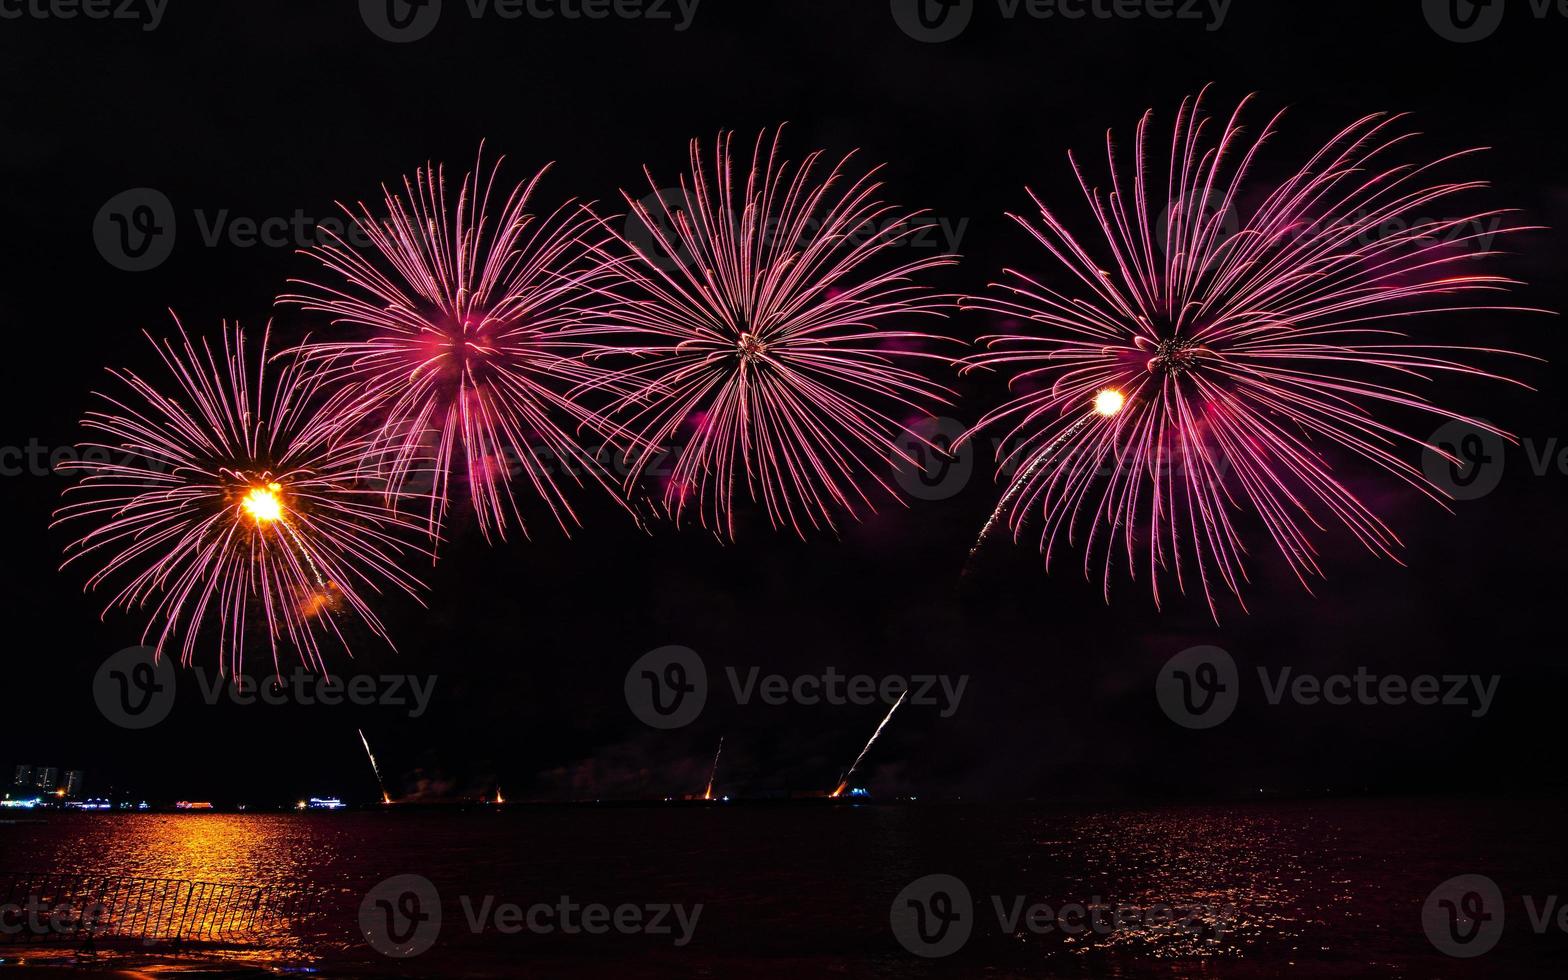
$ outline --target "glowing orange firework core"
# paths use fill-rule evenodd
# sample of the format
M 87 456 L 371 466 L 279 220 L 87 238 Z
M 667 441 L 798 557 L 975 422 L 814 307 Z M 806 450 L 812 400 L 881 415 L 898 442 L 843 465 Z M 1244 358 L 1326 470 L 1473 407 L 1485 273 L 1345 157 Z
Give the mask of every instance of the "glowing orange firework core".
M 278 483 L 273 482 L 265 485 L 252 487 L 241 501 L 241 506 L 260 526 L 280 520 L 283 516 L 283 506 L 279 495 L 282 489 Z
M 1094 402 L 1094 411 L 1102 417 L 1114 417 L 1124 408 L 1126 401 L 1125 397 L 1120 391 L 1113 389 L 1105 389 L 1096 394 Z

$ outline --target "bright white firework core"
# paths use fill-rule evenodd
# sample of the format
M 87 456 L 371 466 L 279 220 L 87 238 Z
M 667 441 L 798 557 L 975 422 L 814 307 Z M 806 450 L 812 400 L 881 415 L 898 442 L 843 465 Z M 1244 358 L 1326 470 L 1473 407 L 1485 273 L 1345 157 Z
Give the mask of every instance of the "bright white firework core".
M 1097 393 L 1094 402 L 1094 411 L 1101 416 L 1109 418 L 1118 414 L 1125 405 L 1125 396 L 1119 391 L 1112 389 L 1106 389 Z

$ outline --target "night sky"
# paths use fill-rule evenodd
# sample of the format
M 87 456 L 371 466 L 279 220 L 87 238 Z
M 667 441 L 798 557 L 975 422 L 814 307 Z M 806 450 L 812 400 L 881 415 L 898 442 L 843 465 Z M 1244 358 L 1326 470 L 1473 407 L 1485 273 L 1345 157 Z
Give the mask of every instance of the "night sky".
M 136 643 L 142 624 L 83 594 L 80 570 L 57 571 L 67 532 L 47 526 L 67 477 L 28 471 L 2 476 L 8 657 L 0 694 L 6 764 L 86 768 L 92 791 L 266 803 L 331 792 L 362 801 L 376 793 L 354 729 L 365 728 L 396 795 L 438 800 L 489 794 L 498 778 L 512 799 L 642 798 L 700 792 L 717 739 L 726 737 L 720 790 L 749 795 L 829 788 L 883 715 L 880 705 L 737 705 L 724 668 L 790 676 L 813 673 L 968 677 L 957 711 L 908 706 L 867 761 L 860 780 L 881 795 L 1123 799 L 1228 797 L 1266 793 L 1555 794 L 1562 790 L 1564 512 L 1562 342 L 1555 317 L 1487 314 L 1428 320 L 1431 338 L 1529 352 L 1549 362 L 1516 366 L 1535 392 L 1498 384 L 1444 382 L 1439 401 L 1517 432 L 1495 491 L 1445 511 L 1408 488 L 1343 456 L 1337 469 L 1404 538 L 1404 566 L 1370 556 L 1341 530 L 1318 538 L 1328 577 L 1305 593 L 1255 530 L 1247 613 L 1224 601 L 1218 626 L 1199 597 L 1174 595 L 1156 612 L 1144 583 L 1119 578 L 1109 607 L 1069 554 L 1048 576 L 1030 544 L 996 543 L 970 579 L 959 578 L 967 549 L 996 499 L 989 451 L 962 450 L 971 478 L 807 542 L 772 530 L 753 510 L 729 547 L 694 526 L 644 532 L 602 495 L 580 494 L 585 527 L 567 541 L 543 510 L 530 511 L 532 538 L 491 547 L 462 519 L 429 577 L 428 610 L 394 597 L 382 609 L 399 651 L 363 636 L 339 673 L 435 678 L 430 707 L 415 720 L 406 708 L 208 706 L 186 670 L 170 719 L 149 731 L 122 731 L 94 706 L 91 680 L 106 656 Z M 618 187 L 644 188 L 641 166 L 672 178 L 684 168 L 687 139 L 787 124 L 792 156 L 818 148 L 886 162 L 886 198 L 961 227 L 962 264 L 934 278 L 948 291 L 978 291 L 1007 264 L 1053 275 L 1044 252 L 1004 218 L 1035 188 L 1080 228 L 1086 217 L 1065 154 L 1076 147 L 1099 174 L 1106 127 L 1127 135 L 1148 106 L 1165 134 L 1181 97 L 1213 81 L 1215 112 L 1256 91 L 1255 126 L 1281 105 L 1291 110 L 1255 172 L 1258 185 L 1287 174 L 1344 125 L 1372 110 L 1412 112 L 1415 160 L 1478 145 L 1492 150 L 1452 172 L 1493 182 L 1478 204 L 1521 209 L 1521 223 L 1568 227 L 1568 156 L 1561 111 L 1568 18 L 1514 8 L 1493 38 L 1458 45 L 1429 28 L 1419 3 L 1288 4 L 1235 0 L 1218 31 L 1185 21 L 1005 19 L 984 1 L 959 39 L 930 45 L 905 36 L 885 3 L 704 1 L 684 32 L 667 22 L 474 19 L 454 0 L 428 37 L 401 45 L 377 38 L 353 4 L 175 3 L 151 32 L 134 22 L 20 18 L 0 23 L 4 262 L 4 447 L 68 447 L 109 366 L 155 368 L 141 331 L 169 334 L 171 307 L 191 330 L 213 335 L 224 318 L 298 337 L 320 322 L 272 300 L 312 265 L 287 242 L 243 246 L 230 235 L 239 219 L 324 218 L 431 159 L 464 169 L 483 139 L 518 179 L 554 159 L 540 201 L 618 199 Z M 1483 718 L 1460 706 L 1269 706 L 1255 671 L 1289 666 L 1295 674 L 1497 675 L 1496 698 Z M 1200 644 L 1229 650 L 1244 680 L 1236 715 L 1212 731 L 1187 731 L 1161 713 L 1154 682 L 1167 658 Z M 671 732 L 643 726 L 622 696 L 627 670 L 646 652 L 671 644 L 695 649 L 709 670 L 709 703 L 695 723 Z M 141 186 L 163 192 L 175 208 L 177 233 L 167 261 L 140 273 L 114 267 L 94 244 L 94 217 L 118 193 Z M 1528 281 L 1521 304 L 1563 309 L 1561 231 L 1514 235 L 1494 269 Z M 945 414 L 968 424 L 1005 394 L 999 381 L 952 375 L 961 400 Z M 989 331 L 988 316 L 966 312 L 938 329 L 965 340 Z

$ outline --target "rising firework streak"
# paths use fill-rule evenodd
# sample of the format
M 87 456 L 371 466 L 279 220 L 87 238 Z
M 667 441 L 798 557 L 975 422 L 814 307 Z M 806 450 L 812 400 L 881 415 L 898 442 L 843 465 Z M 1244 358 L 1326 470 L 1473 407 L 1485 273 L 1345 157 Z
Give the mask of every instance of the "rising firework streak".
M 1119 414 L 1126 404 L 1125 396 L 1115 389 L 1106 389 L 1097 393 L 1090 413 L 1039 452 L 1014 480 L 985 524 L 971 549 L 964 573 L 967 577 L 972 572 L 982 549 L 1015 501 L 1018 495 L 1056 455 L 1058 451 L 1097 418 L 1109 419 Z
M 904 703 L 908 696 L 907 689 L 888 712 L 854 762 L 845 773 L 840 785 L 829 795 L 833 798 L 837 798 L 843 795 L 848 789 L 851 778 L 871 748 L 876 742 L 900 706 Z
M 721 736 L 710 773 L 710 778 L 704 796 L 704 800 L 713 800 L 713 790 L 720 756 L 722 753 L 723 741 L 723 737 Z
M 391 804 L 391 800 L 388 794 L 377 763 L 362 729 L 357 730 L 363 744 L 383 796 L 383 804 Z

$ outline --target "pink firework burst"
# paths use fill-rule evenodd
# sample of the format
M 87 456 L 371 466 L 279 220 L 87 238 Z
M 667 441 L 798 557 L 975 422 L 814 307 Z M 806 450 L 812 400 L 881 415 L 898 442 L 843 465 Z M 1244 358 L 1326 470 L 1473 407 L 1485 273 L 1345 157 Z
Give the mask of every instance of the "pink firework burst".
M 938 316 L 954 302 L 919 283 L 924 272 L 957 262 L 946 254 L 897 260 L 895 252 L 919 232 L 921 216 L 877 201 L 876 169 L 852 181 L 844 174 L 853 154 L 824 169 L 821 151 L 810 154 L 798 167 L 780 157 L 781 128 L 771 142 L 759 134 L 748 168 L 732 154 L 732 135 L 720 136 L 710 168 L 697 141 L 691 142 L 691 170 L 676 190 L 663 191 L 648 172 L 652 194 L 639 201 L 623 191 L 640 244 L 614 233 L 629 255 L 606 264 L 622 281 L 607 292 L 619 301 L 600 318 L 607 332 L 630 332 L 631 344 L 617 349 L 638 359 L 614 376 L 619 393 L 609 412 L 640 438 L 631 455 L 630 487 L 669 449 L 661 502 L 677 523 L 690 505 L 703 525 L 722 537 L 734 539 L 737 493 L 761 504 L 775 528 L 835 528 L 835 513 L 874 510 L 873 491 L 897 497 L 889 482 L 898 465 L 918 465 L 901 443 L 909 422 L 890 413 L 924 415 L 946 392 L 915 368 L 924 359 L 951 360 L 919 349 L 936 338 L 900 327 L 922 316 Z
M 482 533 L 504 537 L 511 518 L 527 533 L 513 484 L 520 483 L 545 504 L 565 532 L 579 522 L 567 494 L 587 476 L 610 490 L 602 467 L 569 431 L 612 432 L 599 415 L 566 393 L 574 387 L 595 388 L 603 373 L 579 356 L 586 347 L 578 301 L 591 297 L 594 280 L 605 271 L 590 259 L 597 219 L 572 201 L 540 220 L 528 208 L 545 170 L 508 192 L 496 216 L 491 216 L 501 161 L 484 175 L 482 157 L 449 202 L 443 168 L 427 166 L 403 181 L 402 193 L 384 187 L 385 215 L 378 219 L 365 204 L 345 210 L 371 246 L 357 250 L 339 237 L 306 251 L 331 275 L 279 300 L 330 315 L 350 336 L 303 347 L 305 357 L 329 363 L 346 412 L 375 419 L 376 442 L 388 448 L 389 482 L 395 494 L 408 491 L 416 480 L 428 486 L 428 531 L 439 537 L 455 480 L 465 483 Z
M 174 384 L 163 388 L 130 371 L 110 370 L 126 389 L 83 420 L 97 440 L 83 445 L 82 461 L 69 465 L 83 477 L 66 492 L 84 498 L 61 506 L 55 522 L 91 526 L 67 548 L 66 564 L 95 563 L 88 589 L 122 581 L 108 608 L 149 615 L 143 638 L 161 652 L 177 641 L 184 664 L 192 664 L 204 629 L 215 633 L 221 670 L 241 670 L 250 622 L 260 616 L 277 666 L 285 643 L 312 669 L 324 669 L 320 641 L 331 636 L 348 648 L 338 618 L 350 613 L 383 640 L 387 635 L 369 600 L 389 587 L 416 595 L 420 584 L 400 567 L 401 556 L 418 549 L 419 531 L 386 504 L 384 488 L 365 485 L 359 476 L 376 464 L 374 447 L 346 433 L 337 414 L 327 411 L 322 375 L 292 358 L 268 363 L 266 334 L 252 362 L 241 327 L 224 328 L 221 349 L 193 343 L 177 320 L 179 341 L 151 339 Z
M 972 305 L 1045 328 L 986 338 L 988 350 L 967 365 L 1010 372 L 1017 396 L 978 423 L 1012 426 L 998 463 L 1014 476 L 981 540 L 1004 519 L 1017 536 L 1030 513 L 1043 514 L 1040 546 L 1048 562 L 1062 544 L 1082 548 L 1086 576 L 1098 569 L 1108 600 L 1112 568 L 1121 554 L 1132 578 L 1145 570 L 1158 605 L 1162 578 L 1170 574 L 1183 592 L 1192 572 L 1216 618 L 1216 590 L 1240 596 L 1245 579 L 1242 516 L 1256 520 L 1303 584 L 1321 575 L 1311 532 L 1337 522 L 1375 553 L 1394 557 L 1400 541 L 1333 472 L 1323 446 L 1370 462 L 1441 502 L 1446 495 L 1404 457 L 1411 447 L 1449 455 L 1391 420 L 1407 411 L 1503 434 L 1492 426 L 1437 406 L 1413 389 L 1446 374 L 1499 378 L 1470 362 L 1497 349 L 1412 343 L 1401 326 L 1418 317 L 1458 310 L 1518 308 L 1481 305 L 1479 298 L 1513 286 L 1512 280 L 1464 269 L 1487 255 L 1484 227 L 1508 212 L 1463 209 L 1454 199 L 1485 184 L 1438 179 L 1432 172 L 1465 152 L 1422 166 L 1384 162 L 1410 137 L 1396 131 L 1399 116 L 1369 115 L 1348 127 L 1242 217 L 1244 180 L 1280 116 L 1247 141 L 1238 125 L 1245 99 L 1217 135 L 1199 97 L 1182 102 L 1166 175 L 1146 167 L 1150 113 L 1138 124 L 1131 176 L 1121 171 L 1108 135 L 1109 193 L 1090 187 L 1075 159 L 1071 162 L 1102 239 L 1099 260 L 1035 197 L 1039 218 L 1013 216 L 1077 281 L 1077 289 L 1058 291 L 1017 270 Z

